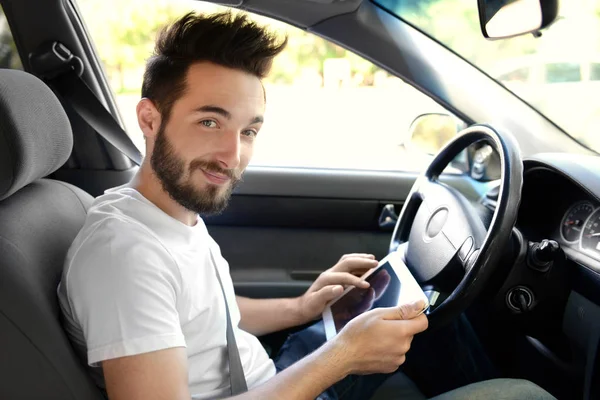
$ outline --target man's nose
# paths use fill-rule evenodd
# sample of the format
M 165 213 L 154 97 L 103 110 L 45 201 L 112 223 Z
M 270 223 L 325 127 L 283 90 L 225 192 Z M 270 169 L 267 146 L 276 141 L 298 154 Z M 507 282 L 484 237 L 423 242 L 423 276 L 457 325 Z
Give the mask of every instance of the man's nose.
M 240 133 L 232 130 L 224 132 L 220 135 L 218 149 L 216 153 L 217 160 L 220 162 L 222 167 L 228 169 L 234 169 L 238 167 L 240 163 L 240 147 L 241 149 Z

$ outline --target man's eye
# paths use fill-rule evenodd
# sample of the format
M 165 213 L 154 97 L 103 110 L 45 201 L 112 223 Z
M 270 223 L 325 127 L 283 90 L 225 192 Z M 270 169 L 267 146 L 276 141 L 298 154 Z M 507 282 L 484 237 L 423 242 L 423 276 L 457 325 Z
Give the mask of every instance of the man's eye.
M 208 128 L 215 128 L 217 127 L 217 123 L 213 120 L 204 120 L 200 121 L 200 124 Z
M 247 136 L 253 138 L 257 136 L 258 132 L 254 130 L 246 130 L 241 133 L 245 136 Z

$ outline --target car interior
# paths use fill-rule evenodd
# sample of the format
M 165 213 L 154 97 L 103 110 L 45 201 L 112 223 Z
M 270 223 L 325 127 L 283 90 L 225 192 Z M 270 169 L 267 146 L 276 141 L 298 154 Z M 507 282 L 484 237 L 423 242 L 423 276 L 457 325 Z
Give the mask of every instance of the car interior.
M 341 255 L 359 251 L 383 258 L 391 251 L 405 251 L 407 265 L 430 299 L 430 329 L 416 338 L 404 370 L 428 398 L 483 378 L 505 377 L 529 379 L 560 399 L 600 399 L 600 156 L 464 58 L 390 11 L 390 1 L 352 0 L 222 0 L 217 3 L 282 21 L 349 49 L 420 90 L 463 122 L 465 129 L 433 157 L 421 172 L 287 167 L 250 165 L 224 213 L 204 218 L 208 228 L 229 263 L 236 294 L 257 298 L 301 296 L 320 273 L 336 263 Z M 86 362 L 78 358 L 63 330 L 56 292 L 67 250 L 81 227 L 93 199 L 112 187 L 125 184 L 134 176 L 141 155 L 125 134 L 123 120 L 76 0 L 0 0 L 23 69 L 0 68 L 0 399 L 104 399 L 88 374 Z M 478 338 L 464 345 L 487 361 L 476 370 L 453 374 L 458 361 L 469 353 L 448 346 L 448 337 Z M 274 356 L 288 335 L 301 327 L 259 338 L 269 353 Z M 556 15 L 556 2 L 543 2 L 544 19 L 536 29 L 545 28 Z M 432 223 L 442 218 L 444 227 L 432 233 Z

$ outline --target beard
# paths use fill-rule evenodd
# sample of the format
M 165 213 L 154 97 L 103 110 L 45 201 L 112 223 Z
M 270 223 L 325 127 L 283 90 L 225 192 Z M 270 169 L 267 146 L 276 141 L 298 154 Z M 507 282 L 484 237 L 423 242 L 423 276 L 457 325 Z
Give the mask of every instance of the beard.
M 194 160 L 187 167 L 187 172 L 185 162 L 177 155 L 171 143 L 166 139 L 164 124 L 161 125 L 157 134 L 152 155 L 150 161 L 151 165 L 163 188 L 173 200 L 189 211 L 203 215 L 213 215 L 221 213 L 227 206 L 233 190 L 241 180 L 240 176 L 232 170 L 223 169 L 215 162 L 203 160 Z M 192 181 L 192 174 L 200 169 L 224 175 L 231 179 L 226 189 L 209 183 L 202 189 L 197 188 Z

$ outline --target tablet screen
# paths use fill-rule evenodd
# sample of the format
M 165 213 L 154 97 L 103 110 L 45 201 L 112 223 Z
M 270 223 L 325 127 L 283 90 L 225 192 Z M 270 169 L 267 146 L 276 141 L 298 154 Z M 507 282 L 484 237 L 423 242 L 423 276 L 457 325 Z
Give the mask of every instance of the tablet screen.
M 355 287 L 349 291 L 337 301 L 331 305 L 331 313 L 337 333 L 351 320 L 355 317 L 371 309 L 381 307 L 392 307 L 399 304 L 401 291 L 401 283 L 390 262 L 386 262 L 365 279 L 370 283 L 370 287 L 365 289 Z

